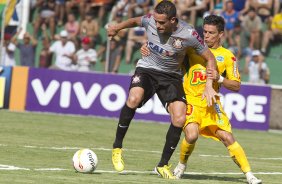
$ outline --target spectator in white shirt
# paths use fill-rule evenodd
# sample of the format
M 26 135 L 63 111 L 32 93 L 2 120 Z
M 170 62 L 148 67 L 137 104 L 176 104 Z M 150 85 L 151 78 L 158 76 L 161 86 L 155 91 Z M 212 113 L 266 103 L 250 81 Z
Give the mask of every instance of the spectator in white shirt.
M 81 44 L 82 48 L 76 52 L 73 59 L 77 65 L 77 71 L 87 72 L 90 71 L 90 65 L 95 65 L 97 60 L 97 54 L 95 50 L 91 48 L 90 47 L 91 43 L 91 39 L 88 37 L 84 37 L 82 40 Z
M 5 66 L 15 66 L 16 64 L 15 57 L 15 53 L 16 45 L 11 42 L 10 39 L 11 41 L 11 36 L 7 34 L 5 34 L 4 37 L 4 47 L 2 49 L 1 58 L 2 56 L 0 65 L 1 64 Z
M 56 58 L 55 60 L 55 64 L 49 68 L 53 69 L 70 70 L 72 70 L 72 66 L 71 68 L 72 62 L 72 56 L 75 52 L 75 47 L 74 43 L 68 40 L 68 35 L 67 31 L 63 30 L 60 33 L 60 40 L 55 41 L 51 46 L 49 49 L 50 54 L 51 53 L 54 53 Z
M 252 57 L 251 61 L 246 63 L 246 69 L 249 75 L 249 82 L 255 84 L 265 84 L 269 82 L 270 71 L 267 65 L 264 61 L 264 57 L 263 56 L 260 52 L 259 50 L 256 50 L 252 51 Z

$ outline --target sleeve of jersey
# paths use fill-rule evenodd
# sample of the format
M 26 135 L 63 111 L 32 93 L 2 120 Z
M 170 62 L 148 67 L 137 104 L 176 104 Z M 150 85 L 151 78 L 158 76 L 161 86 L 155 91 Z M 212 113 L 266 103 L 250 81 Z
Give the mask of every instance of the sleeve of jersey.
M 152 14 L 148 14 L 141 17 L 141 27 L 144 27 L 147 31 L 148 26 L 152 16 Z
M 192 29 L 193 30 L 189 30 L 189 32 L 187 32 L 188 37 L 184 42 L 184 47 L 191 47 L 199 54 L 203 53 L 204 51 L 208 49 L 206 45 L 205 45 L 203 40 L 196 30 Z
M 239 71 L 238 69 L 238 65 L 236 57 L 232 54 L 228 54 L 227 56 L 226 65 L 226 75 L 227 79 L 236 81 L 241 82 L 240 77 Z

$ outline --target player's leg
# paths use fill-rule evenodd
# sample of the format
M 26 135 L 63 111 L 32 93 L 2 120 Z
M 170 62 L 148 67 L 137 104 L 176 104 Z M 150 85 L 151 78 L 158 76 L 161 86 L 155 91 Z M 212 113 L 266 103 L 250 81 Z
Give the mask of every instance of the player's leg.
M 131 121 L 133 118 L 135 114 L 136 108 L 138 107 L 142 100 L 144 95 L 144 89 L 140 87 L 134 87 L 130 89 L 128 98 L 124 106 L 121 111 L 117 128 L 116 136 L 115 141 L 113 145 L 113 148 L 122 148 L 122 143 L 125 135 L 127 131 Z
M 142 85 L 146 84 L 146 79 L 139 74 L 137 69 L 135 73 L 132 78 L 129 93 L 128 98 L 120 113 L 119 121 L 117 127 L 115 140 L 113 145 L 112 160 L 114 167 L 118 172 L 123 171 L 124 167 L 124 162 L 122 156 L 122 143 L 131 121 L 133 119 L 136 109 L 144 98 L 144 93 L 145 91 Z
M 168 110 L 170 114 L 171 118 L 171 122 L 172 122 L 168 130 L 166 137 L 166 141 L 163 150 L 162 154 L 161 159 L 158 165 L 155 169 L 162 177 L 170 179 L 174 179 L 175 178 L 171 172 L 170 170 L 170 166 L 168 166 L 168 162 L 176 148 L 179 141 L 182 130 L 182 128 L 185 122 L 186 106 L 185 102 L 179 101 L 175 101 L 171 103 L 170 103 L 168 107 Z
M 133 87 L 135 88 L 131 88 L 129 92 L 129 96 L 124 106 L 121 111 L 117 128 L 115 140 L 113 144 L 112 159 L 113 164 L 115 169 L 120 172 L 120 171 L 124 170 L 124 163 L 122 155 L 122 146 L 123 140 L 128 129 L 131 121 L 133 119 L 136 109 L 142 100 L 142 99 L 144 95 L 144 89 L 140 87 Z
M 186 118 L 186 100 L 182 81 L 182 77 L 174 74 L 165 73 L 159 72 L 161 73 L 153 74 L 152 76 L 156 82 L 156 92 L 160 100 L 169 113 L 171 118 L 171 124 L 167 132 L 165 144 L 163 150 L 160 161 L 155 169 L 158 173 L 160 175 L 164 178 L 175 179 L 175 177 L 170 170 L 170 166 L 167 165 L 179 141 L 180 137 Z
M 190 123 L 186 125 L 184 130 L 185 136 L 182 141 L 180 147 L 180 153 L 179 162 L 177 166 L 175 168 L 173 172 L 173 173 L 178 179 L 182 177 L 186 168 L 187 162 L 194 149 L 196 141 L 197 141 L 199 133 L 199 127 L 198 123 Z
M 189 157 L 193 151 L 195 146 L 195 144 L 198 138 L 199 134 L 199 127 L 198 123 L 190 123 L 184 128 L 185 136 L 181 144 L 180 151 L 180 162 L 184 164 L 187 163 Z
M 185 121 L 186 117 L 185 118 L 186 110 L 186 104 L 181 101 L 176 101 L 171 103 L 170 103 L 168 107 L 168 111 L 170 112 L 171 118 L 171 124 L 169 128 L 166 136 L 166 140 L 165 147 L 164 147 L 162 155 L 161 160 L 158 165 L 158 166 L 162 166 L 167 165 L 169 160 L 173 153 L 179 141 L 183 126 L 184 126 Z
M 150 80 L 145 74 L 140 73 L 140 69 L 136 69 L 136 71 L 132 79 L 128 98 L 124 106 L 121 111 L 117 128 L 115 140 L 113 144 L 112 158 L 112 162 L 114 166 L 115 169 L 120 172 L 124 169 L 124 162 L 122 156 L 122 144 L 125 136 L 129 127 L 130 123 L 133 118 L 135 114 L 136 108 L 148 100 L 153 92 L 154 91 L 145 86 L 149 86 L 151 89 Z
M 220 129 L 216 131 L 216 135 L 219 137 L 221 141 L 227 148 L 231 157 L 235 163 L 239 166 L 242 171 L 246 176 L 247 180 L 249 184 L 257 184 L 262 183 L 262 181 L 258 179 L 252 174 L 250 166 L 244 151 L 240 144 L 234 138 L 232 133 Z

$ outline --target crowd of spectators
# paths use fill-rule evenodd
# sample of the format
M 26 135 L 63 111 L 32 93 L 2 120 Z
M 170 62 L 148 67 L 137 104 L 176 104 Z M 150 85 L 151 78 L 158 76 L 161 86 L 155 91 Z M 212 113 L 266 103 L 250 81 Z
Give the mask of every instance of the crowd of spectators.
M 100 30 L 105 28 L 110 23 L 119 22 L 128 18 L 139 16 L 149 13 L 160 0 L 120 0 L 116 1 L 112 0 L 31 0 L 30 17 L 31 15 L 30 23 L 33 29 L 30 33 L 26 32 L 22 41 L 17 39 L 18 33 L 11 37 L 5 39 L 2 57 L 6 57 L 4 65 L 15 65 L 14 51 L 19 48 L 20 58 L 20 64 L 26 66 L 35 66 L 35 61 L 39 61 L 39 67 L 67 70 L 84 71 L 92 71 L 96 62 L 100 61 L 104 64 L 108 57 L 110 62 L 107 67 L 109 72 L 118 73 L 123 57 L 126 64 L 134 64 L 132 56 L 135 51 L 146 41 L 146 35 L 144 29 L 140 27 L 122 31 L 113 40 L 109 41 L 104 39 Z M 241 67 L 242 71 L 248 72 L 252 71 L 256 58 L 254 54 L 259 52 L 263 59 L 267 56 L 270 44 L 274 44 L 282 41 L 282 15 L 281 0 L 173 0 L 177 7 L 179 17 L 184 20 L 193 25 L 197 30 L 201 31 L 201 21 L 203 17 L 209 14 L 217 14 L 223 16 L 226 22 L 224 44 L 228 48 L 234 53 L 239 60 L 246 60 L 247 66 Z M 36 52 L 39 53 L 39 58 L 36 58 Z M 108 49 L 110 53 L 106 55 Z M 269 69 L 267 73 L 269 79 Z M 263 67 L 255 67 L 260 69 Z

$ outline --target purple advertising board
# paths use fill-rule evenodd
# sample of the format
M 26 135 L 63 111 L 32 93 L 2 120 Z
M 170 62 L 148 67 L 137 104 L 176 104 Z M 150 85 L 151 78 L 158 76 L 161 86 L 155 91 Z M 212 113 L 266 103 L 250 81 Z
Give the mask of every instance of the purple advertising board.
M 131 77 L 123 75 L 102 74 L 96 73 L 84 73 L 42 69 L 30 68 L 29 73 L 28 87 L 26 105 L 26 110 L 32 111 L 50 112 L 68 114 L 91 115 L 110 117 L 118 117 L 121 109 L 126 101 L 128 89 Z M 235 128 L 263 130 L 267 130 L 269 125 L 270 94 L 271 90 L 270 87 L 250 86 L 242 85 L 240 93 L 234 93 L 224 90 L 222 91 L 223 97 L 224 107 L 231 120 L 233 127 Z M 141 108 L 138 109 L 134 118 L 139 119 L 152 121 L 169 122 L 170 120 L 169 116 L 156 95 Z
M 224 88 L 220 91 L 222 95 L 221 100 L 225 111 L 230 120 L 232 127 L 240 129 L 268 130 L 269 126 L 270 107 L 271 95 L 271 87 L 267 86 L 243 85 L 242 84 L 239 93 L 232 92 Z

